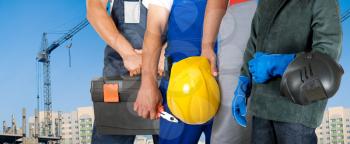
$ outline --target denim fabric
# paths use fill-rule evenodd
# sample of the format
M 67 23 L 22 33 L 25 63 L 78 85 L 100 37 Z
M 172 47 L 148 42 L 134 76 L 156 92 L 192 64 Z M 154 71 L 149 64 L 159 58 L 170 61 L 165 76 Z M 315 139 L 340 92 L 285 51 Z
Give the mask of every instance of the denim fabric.
M 96 130 L 94 126 L 93 130 L 92 139 L 92 144 L 134 144 L 134 141 L 136 136 L 134 135 L 105 135 L 99 134 Z M 154 144 L 158 144 L 158 139 L 159 139 L 157 135 L 153 135 L 152 137 L 153 137 Z
M 124 22 L 124 1 L 137 1 L 135 0 L 115 0 L 112 9 L 111 16 L 115 24 L 118 29 L 122 34 L 130 43 L 135 49 L 141 49 L 142 47 L 144 34 L 146 26 L 147 9 L 142 5 L 140 11 L 140 23 L 134 24 L 136 23 L 129 24 Z M 124 75 L 128 73 L 128 72 L 124 66 L 121 56 L 117 53 L 114 49 L 107 45 L 105 49 L 103 76 L 109 78 L 107 77 L 112 77 Z M 134 144 L 135 135 L 103 135 L 98 133 L 94 127 L 92 138 L 92 143 L 95 144 Z M 158 143 L 158 136 L 152 136 L 156 144 Z
M 137 49 L 141 49 L 142 47 L 145 29 L 146 29 L 147 17 L 147 10 L 141 3 L 140 16 L 140 23 L 124 23 L 124 1 L 128 1 L 137 2 L 137 0 L 115 0 L 113 5 L 112 7 L 111 16 L 115 24 L 118 29 L 127 40 L 129 41 L 133 48 Z M 124 66 L 121 56 L 117 53 L 114 49 L 107 45 L 105 49 L 104 64 L 104 68 L 103 73 L 104 77 L 113 77 L 128 74 L 128 72 Z
M 256 117 L 253 117 L 252 124 L 252 144 L 317 144 L 317 137 L 315 132 L 315 128 L 310 128 L 305 126 L 301 124 L 293 123 L 281 122 L 270 120 L 268 120 Z

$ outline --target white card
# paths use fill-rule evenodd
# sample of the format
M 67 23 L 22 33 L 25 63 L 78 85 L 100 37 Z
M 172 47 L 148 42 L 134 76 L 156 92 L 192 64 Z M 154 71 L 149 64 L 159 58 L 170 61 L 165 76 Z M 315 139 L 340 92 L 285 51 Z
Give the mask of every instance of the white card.
M 124 1 L 124 23 L 139 23 L 140 21 L 140 9 L 141 3 L 139 1 L 137 2 Z

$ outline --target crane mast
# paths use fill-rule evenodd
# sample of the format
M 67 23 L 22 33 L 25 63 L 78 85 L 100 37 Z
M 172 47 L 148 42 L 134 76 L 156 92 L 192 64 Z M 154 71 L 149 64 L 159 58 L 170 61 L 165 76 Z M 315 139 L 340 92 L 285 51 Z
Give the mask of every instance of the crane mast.
M 86 18 L 84 20 L 74 27 L 71 30 L 49 45 L 48 46 L 47 33 L 43 33 L 41 45 L 41 49 L 38 54 L 36 58 L 37 61 L 43 63 L 43 87 L 44 107 L 44 123 L 43 134 L 46 136 L 53 136 L 52 127 L 52 105 L 51 86 L 51 82 L 50 61 L 50 54 L 63 43 L 70 39 L 77 33 L 89 24 Z M 38 134 L 39 132 L 40 134 L 40 128 L 39 130 Z

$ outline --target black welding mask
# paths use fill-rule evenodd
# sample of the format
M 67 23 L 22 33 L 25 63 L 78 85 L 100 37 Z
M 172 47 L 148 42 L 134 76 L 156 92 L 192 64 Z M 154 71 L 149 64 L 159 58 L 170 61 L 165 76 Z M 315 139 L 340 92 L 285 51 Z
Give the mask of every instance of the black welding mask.
M 335 61 L 330 57 L 328 55 L 317 52 L 310 53 L 305 53 L 298 56 L 295 59 L 292 63 L 290 63 L 282 78 L 281 85 L 281 91 L 282 95 L 288 98 L 294 103 L 301 105 L 305 105 L 321 100 L 327 99 L 333 96 L 337 91 L 340 85 L 341 79 L 344 72 L 343 68 Z

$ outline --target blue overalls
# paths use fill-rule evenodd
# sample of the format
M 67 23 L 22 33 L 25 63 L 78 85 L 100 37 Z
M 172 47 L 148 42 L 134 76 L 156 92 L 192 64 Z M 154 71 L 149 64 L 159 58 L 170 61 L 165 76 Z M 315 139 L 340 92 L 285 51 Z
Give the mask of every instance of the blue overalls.
M 193 56 L 199 56 L 201 53 L 201 48 L 203 25 L 206 5 L 207 1 L 205 0 L 174 0 L 173 5 L 171 9 L 169 18 L 168 23 L 168 29 L 167 38 L 168 46 L 165 53 L 165 56 L 170 58 L 172 62 L 176 62 L 188 57 Z M 212 120 L 204 124 L 200 125 L 189 125 L 182 122 L 177 123 L 173 123 L 161 118 L 160 121 L 160 127 L 159 144 L 197 144 L 202 132 L 204 132 L 206 140 L 206 144 L 210 143 L 211 128 L 212 126 Z M 160 88 L 163 98 L 163 104 L 165 111 L 171 113 L 167 105 L 166 100 L 166 93 L 168 86 L 168 80 L 164 78 L 161 81 Z

